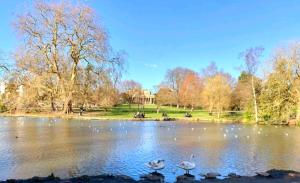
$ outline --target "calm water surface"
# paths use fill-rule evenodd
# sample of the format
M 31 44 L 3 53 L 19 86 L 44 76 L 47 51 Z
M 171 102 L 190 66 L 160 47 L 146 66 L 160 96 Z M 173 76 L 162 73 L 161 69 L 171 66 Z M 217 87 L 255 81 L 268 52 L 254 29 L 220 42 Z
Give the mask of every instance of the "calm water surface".
M 0 118 L 0 180 L 11 178 L 26 178 L 34 176 L 46 176 L 52 172 L 56 175 L 62 177 L 76 176 L 85 174 L 92 175 L 104 173 L 125 174 L 138 179 L 140 175 L 150 171 L 143 164 L 154 159 L 161 158 L 165 159 L 167 166 L 162 172 L 166 177 L 166 181 L 174 181 L 176 177 L 184 172 L 176 168 L 176 164 L 181 160 L 188 160 L 191 154 L 195 155 L 194 161 L 198 167 L 191 173 L 196 174 L 214 171 L 223 174 L 234 172 L 244 175 L 252 175 L 257 171 L 264 171 L 272 168 L 291 169 L 300 171 L 300 128 L 296 127 L 263 126 L 227 124 L 198 124 L 183 122 L 129 122 L 117 121 L 113 122 L 92 120 L 88 121 L 56 119 L 20 117 L 16 118 Z

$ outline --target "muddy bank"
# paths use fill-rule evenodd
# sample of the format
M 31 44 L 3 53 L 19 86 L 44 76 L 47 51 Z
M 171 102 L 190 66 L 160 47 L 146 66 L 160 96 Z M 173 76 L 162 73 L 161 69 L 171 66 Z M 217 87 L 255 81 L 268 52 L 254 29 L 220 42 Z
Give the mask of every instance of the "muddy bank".
M 160 182 L 164 182 L 164 178 L 163 175 L 157 174 L 150 174 L 141 176 L 140 180 L 135 180 L 129 176 L 123 175 L 110 175 L 106 174 L 95 176 L 83 176 L 72 178 L 65 179 L 61 179 L 52 174 L 47 177 L 33 177 L 29 179 L 23 180 L 18 180 L 12 179 L 4 181 L 0 181 L 0 183 L 31 183 L 35 182 L 50 183 L 78 183 L 82 182 L 97 183 L 147 183 Z M 182 175 L 177 177 L 177 183 L 221 183 L 277 183 L 281 183 L 300 182 L 300 173 L 295 171 L 287 170 L 269 170 L 267 172 L 268 176 L 263 176 L 259 175 L 255 176 L 240 176 L 236 175 L 222 179 L 207 179 L 195 180 L 194 176 L 190 176 Z

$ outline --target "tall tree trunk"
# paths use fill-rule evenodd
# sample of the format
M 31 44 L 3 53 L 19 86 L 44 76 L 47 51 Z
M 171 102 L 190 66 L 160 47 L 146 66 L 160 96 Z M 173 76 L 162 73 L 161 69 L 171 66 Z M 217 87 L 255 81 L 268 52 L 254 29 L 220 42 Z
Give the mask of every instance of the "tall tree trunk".
M 53 113 L 56 109 L 52 98 L 51 101 L 51 109 Z
M 254 82 L 254 76 L 252 75 L 251 83 L 252 87 L 253 99 L 254 106 L 255 120 L 256 124 L 258 121 L 258 111 L 257 102 L 255 89 Z
M 64 103 L 64 107 L 63 112 L 64 114 L 68 114 L 72 112 L 73 112 L 72 107 L 72 93 L 70 93 L 65 99 Z
M 72 104 L 73 92 L 75 84 L 75 80 L 77 75 L 77 65 L 78 61 L 75 61 L 74 66 L 73 64 L 72 71 L 70 81 L 70 86 L 69 90 L 67 90 L 69 92 L 66 92 L 66 89 L 64 90 L 65 96 L 64 104 L 64 108 L 63 110 L 64 114 L 68 114 L 74 111 L 72 109 Z
M 209 107 L 209 114 L 212 115 L 213 107 L 211 104 Z

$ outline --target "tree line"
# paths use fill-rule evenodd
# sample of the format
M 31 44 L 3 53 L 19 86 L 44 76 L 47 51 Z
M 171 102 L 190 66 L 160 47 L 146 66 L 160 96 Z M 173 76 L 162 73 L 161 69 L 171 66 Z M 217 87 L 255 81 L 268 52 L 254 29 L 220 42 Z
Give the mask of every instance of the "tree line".
M 19 39 L 18 46 L 13 55 L 14 64 L 10 67 L 4 64 L 0 65 L 3 70 L 3 78 L 6 83 L 4 92 L 1 97 L 1 109 L 10 111 L 39 109 L 46 107 L 53 111 L 59 111 L 67 114 L 73 111 L 73 107 L 84 106 L 88 108 L 97 107 L 107 108 L 122 103 L 130 104 L 135 103 L 142 104 L 135 98 L 144 98 L 141 84 L 133 80 L 121 81 L 122 73 L 124 72 L 125 54 L 121 51 L 114 51 L 110 45 L 107 32 L 100 22 L 93 9 L 83 4 L 78 4 L 67 2 L 40 2 L 36 1 L 30 11 L 18 15 L 13 24 Z M 179 67 L 167 71 L 164 80 L 158 85 L 155 100 L 159 110 L 161 105 L 168 105 L 185 108 L 193 111 L 196 107 L 208 110 L 209 114 L 219 117 L 226 111 L 244 111 L 245 118 L 254 121 L 288 121 L 300 119 L 300 43 L 293 43 L 281 49 L 277 49 L 267 61 L 261 61 L 261 57 L 264 51 L 263 47 L 255 47 L 247 49 L 239 55 L 243 62 L 241 69 L 240 76 L 236 79 L 220 69 L 213 63 L 199 72 L 187 68 Z M 257 74 L 257 69 L 265 67 L 268 60 L 272 64 L 263 76 Z
M 267 60 L 260 64 L 260 60 L 264 50 L 262 47 L 255 47 L 247 49 L 239 55 L 243 62 L 240 75 L 236 80 L 230 74 L 218 69 L 216 65 L 212 63 L 200 72 L 197 72 L 187 68 L 178 67 L 167 71 L 164 81 L 158 87 L 158 91 L 156 95 L 156 102 L 158 106 L 167 105 L 188 108 L 192 111 L 196 107 L 208 110 L 210 115 L 214 114 L 219 118 L 225 110 L 234 111 L 243 111 L 246 119 L 257 122 L 262 121 L 273 123 L 278 123 L 299 122 L 300 118 L 300 43 L 292 43 L 286 47 L 275 50 L 274 54 Z M 262 76 L 258 77 L 257 70 L 264 67 L 266 70 Z M 269 62 L 271 66 L 267 70 L 266 66 Z

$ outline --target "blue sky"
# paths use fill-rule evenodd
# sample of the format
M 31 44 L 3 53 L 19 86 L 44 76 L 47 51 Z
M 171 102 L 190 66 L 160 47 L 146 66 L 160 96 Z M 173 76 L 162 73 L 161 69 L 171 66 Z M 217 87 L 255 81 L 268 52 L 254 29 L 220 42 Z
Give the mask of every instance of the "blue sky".
M 200 71 L 212 61 L 225 71 L 230 73 L 236 78 L 240 72 L 236 69 L 242 62 L 238 57 L 239 53 L 249 47 L 260 46 L 265 47 L 264 59 L 268 58 L 274 49 L 291 41 L 300 39 L 300 1 L 294 0 L 218 0 L 129 0 L 86 0 L 85 2 L 94 8 L 110 35 L 110 43 L 115 50 L 124 50 L 128 53 L 127 62 L 127 72 L 124 77 L 128 79 L 133 79 L 143 84 L 145 88 L 151 89 L 163 80 L 166 70 L 179 66 L 190 68 L 196 71 Z M 0 50 L 8 53 L 13 51 L 17 44 L 16 35 L 11 25 L 15 14 L 23 10 L 24 2 L 19 0 L 1 1 L 0 12 Z

